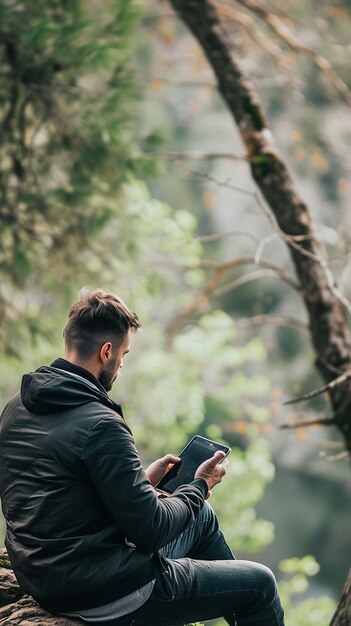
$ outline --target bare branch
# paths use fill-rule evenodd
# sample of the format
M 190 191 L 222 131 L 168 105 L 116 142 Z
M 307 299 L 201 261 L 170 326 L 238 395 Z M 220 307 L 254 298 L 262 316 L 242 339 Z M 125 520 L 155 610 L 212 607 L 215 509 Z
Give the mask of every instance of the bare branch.
M 324 458 L 327 461 L 332 462 L 344 459 L 348 459 L 349 457 L 347 450 L 333 455 L 329 455 L 328 457 L 324 451 L 320 451 L 320 456 Z
M 148 76 L 140 76 L 138 80 L 142 83 L 149 85 L 153 82 L 160 82 L 172 85 L 184 87 L 189 87 L 204 88 L 213 90 L 217 90 L 217 85 L 213 82 L 207 81 L 203 81 L 180 79 L 174 79 L 167 76 L 160 76 L 150 75 Z
M 249 161 L 245 155 L 236 155 L 232 153 L 219 153 L 188 151 L 189 152 L 166 151 L 154 151 L 143 154 L 143 157 L 147 157 L 164 158 L 177 161 L 186 160 L 211 160 L 220 159 Z
M 351 303 L 340 291 L 336 286 L 334 277 L 328 264 L 328 260 L 320 255 L 313 252 L 298 244 L 300 242 L 318 239 L 314 233 L 294 236 L 286 233 L 279 227 L 273 215 L 265 203 L 262 197 L 257 191 L 246 188 L 228 181 L 220 181 L 208 173 L 191 170 L 187 170 L 193 174 L 216 184 L 221 187 L 225 187 L 253 197 L 264 213 L 278 236 L 301 255 L 318 263 L 324 271 L 326 280 L 329 288 L 338 302 L 342 305 L 347 312 L 351 315 Z
M 342 384 L 351 378 L 351 371 L 348 370 L 340 376 L 318 389 L 303 395 L 297 398 L 284 402 L 284 405 L 289 405 L 297 403 L 303 401 L 311 399 L 320 395 L 327 391 L 329 391 Z
M 264 33 L 257 28 L 253 20 L 248 14 L 234 10 L 229 6 L 217 3 L 216 5 L 219 15 L 223 16 L 227 20 L 229 20 L 242 26 L 259 45 L 274 58 L 277 65 L 281 67 L 283 65 L 282 60 L 282 52 L 278 45 L 264 35 Z
M 183 309 L 170 323 L 167 328 L 166 334 L 167 338 L 167 345 L 170 350 L 175 335 L 182 323 L 194 313 L 198 311 L 203 306 L 208 303 L 210 296 L 215 293 L 221 283 L 226 272 L 234 268 L 244 264 L 255 264 L 255 257 L 249 256 L 244 256 L 231 259 L 221 264 L 211 260 L 203 260 L 191 268 L 211 269 L 215 272 L 214 276 L 205 285 L 202 290 L 193 301 L 193 302 Z M 269 260 L 261 258 L 259 264 L 274 272 L 275 274 L 279 273 L 296 291 L 300 291 L 299 284 L 289 274 L 285 272 L 278 266 Z
M 173 12 L 167 11 L 169 12 L 163 11 L 165 12 L 151 12 L 142 16 L 141 21 L 141 23 L 146 23 L 152 21 L 162 19 L 160 20 L 169 19 L 174 19 L 178 16 Z
M 220 296 L 234 290 L 235 289 L 254 280 L 267 277 L 279 278 L 286 282 L 295 289 L 299 291 L 300 289 L 298 283 L 288 274 L 282 270 L 278 269 L 269 269 L 259 270 L 243 276 L 228 283 L 222 287 L 215 290 L 214 293 L 215 296 Z
M 278 16 L 268 11 L 254 0 L 236 0 L 236 2 L 254 13 L 268 25 L 282 41 L 288 45 L 294 52 L 302 53 L 309 57 L 320 71 L 326 76 L 335 89 L 349 106 L 351 105 L 351 94 L 346 84 L 334 71 L 329 61 L 314 50 L 300 41 L 288 28 L 281 20 Z
M 259 325 L 268 323 L 280 326 L 289 326 L 294 328 L 300 331 L 306 335 L 309 335 L 309 330 L 308 325 L 298 319 L 286 316 L 273 314 L 263 314 L 236 320 L 235 323 L 236 327 L 249 327 L 253 325 Z
M 279 74 L 277 72 L 274 76 L 265 78 L 260 78 L 253 76 L 252 78 L 252 82 L 256 85 L 257 85 L 261 88 L 270 88 L 273 86 L 277 85 L 282 86 L 286 85 L 289 81 L 287 76 L 283 74 Z
M 279 275 L 298 292 L 300 291 L 299 283 L 288 273 L 283 270 L 277 265 L 268 259 L 262 258 L 256 261 L 256 256 L 248 256 L 236 257 L 220 263 L 210 260 L 204 260 L 199 263 L 197 267 L 204 269 L 209 269 L 222 270 L 226 272 L 234 268 L 242 265 L 251 264 L 259 265 Z
M 280 229 L 273 215 L 265 203 L 262 197 L 257 190 L 247 188 L 234 183 L 229 179 L 221 181 L 215 178 L 214 176 L 207 173 L 186 168 L 188 172 L 210 182 L 214 183 L 218 186 L 228 188 L 250 196 L 254 199 L 265 215 L 273 228 L 280 238 L 304 256 L 320 263 L 324 260 L 319 256 L 304 248 L 297 243 L 301 241 L 307 241 L 312 238 L 312 235 L 289 235 Z
M 215 274 L 211 280 L 207 283 L 201 292 L 190 305 L 186 307 L 171 321 L 166 330 L 167 346 L 169 350 L 172 347 L 173 341 L 178 329 L 183 321 L 188 318 L 206 303 L 208 302 L 209 297 L 220 283 L 226 270 L 223 267 L 216 270 Z
M 296 429 L 304 427 L 315 426 L 328 426 L 335 425 L 336 422 L 334 417 L 326 417 L 324 418 L 319 418 L 311 420 L 302 420 L 294 422 L 284 423 L 278 426 L 279 429 Z
M 260 244 L 260 239 L 251 233 L 245 231 L 229 230 L 222 233 L 214 233 L 210 235 L 201 235 L 194 238 L 198 241 L 202 243 L 215 242 L 228 237 L 233 236 L 245 236 L 251 238 L 256 244 Z
M 347 262 L 343 268 L 341 276 L 339 280 L 340 290 L 342 292 L 345 290 L 347 282 L 348 282 L 350 277 L 351 271 L 351 264 L 350 253 L 346 255 L 348 259 Z

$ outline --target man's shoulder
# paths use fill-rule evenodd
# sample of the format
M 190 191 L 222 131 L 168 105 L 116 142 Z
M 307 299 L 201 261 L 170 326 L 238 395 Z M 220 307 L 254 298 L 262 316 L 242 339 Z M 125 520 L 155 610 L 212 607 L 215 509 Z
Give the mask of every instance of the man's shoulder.
M 6 423 L 16 411 L 16 408 L 22 404 L 21 401 L 20 392 L 17 392 L 6 404 L 1 412 L 0 417 L 0 435 L 1 437 L 1 432 L 5 427 Z
M 98 397 L 91 397 L 90 401 L 85 403 L 80 406 L 75 406 L 60 413 L 55 416 L 55 421 L 58 431 L 63 433 L 67 428 L 67 431 L 79 431 L 82 436 L 87 437 L 96 433 L 105 432 L 112 432 L 119 430 L 131 432 L 129 427 L 126 423 L 119 405 L 109 402 L 104 402 Z
M 130 429 L 121 416 L 114 412 L 110 411 L 103 414 L 100 418 L 90 422 L 90 427 L 86 434 L 85 444 L 82 449 L 83 456 L 88 456 L 99 451 L 107 454 L 109 450 L 114 452 L 118 449 L 124 449 L 132 445 L 134 448 L 134 441 L 132 433 Z

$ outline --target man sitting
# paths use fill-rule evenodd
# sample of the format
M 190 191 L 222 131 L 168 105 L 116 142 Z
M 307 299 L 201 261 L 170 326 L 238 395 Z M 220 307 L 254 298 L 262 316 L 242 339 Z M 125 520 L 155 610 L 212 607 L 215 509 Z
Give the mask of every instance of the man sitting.
M 284 626 L 283 615 L 273 574 L 265 566 L 249 561 L 235 560 L 219 528 L 217 518 L 205 499 L 226 474 L 227 462 L 220 451 L 199 466 L 193 481 L 180 487 L 171 495 L 161 499 L 154 487 L 170 465 L 178 461 L 177 457 L 169 454 L 154 463 L 144 472 L 130 430 L 123 417 L 121 407 L 113 402 L 108 395 L 130 349 L 132 336 L 140 326 L 139 318 L 116 295 L 100 290 L 82 290 L 79 301 L 71 307 L 64 332 L 65 356 L 23 377 L 21 390 L 6 406 L 0 419 L 0 492 L 6 524 L 6 547 L 20 586 L 50 612 L 80 618 L 87 622 L 121 625 L 177 625 L 224 616 L 229 624 L 241 626 Z

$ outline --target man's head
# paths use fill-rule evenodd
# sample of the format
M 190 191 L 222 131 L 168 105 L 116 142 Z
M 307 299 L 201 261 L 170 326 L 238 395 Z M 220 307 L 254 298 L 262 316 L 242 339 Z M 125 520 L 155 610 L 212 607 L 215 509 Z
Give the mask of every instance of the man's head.
M 65 341 L 65 358 L 78 365 L 84 367 L 94 374 L 107 391 L 111 389 L 123 364 L 123 356 L 130 350 L 131 334 L 136 332 L 141 325 L 137 315 L 129 309 L 121 299 L 112 293 L 99 289 L 83 288 L 80 293 L 78 301 L 70 308 L 68 320 L 63 333 Z

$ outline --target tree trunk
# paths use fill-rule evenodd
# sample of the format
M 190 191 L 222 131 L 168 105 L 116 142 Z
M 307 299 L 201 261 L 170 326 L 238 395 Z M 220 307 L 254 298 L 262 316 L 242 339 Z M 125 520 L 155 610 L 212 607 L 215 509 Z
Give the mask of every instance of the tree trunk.
M 330 624 L 330 626 L 350 626 L 351 622 L 351 568 L 344 588 L 343 593 L 334 615 Z
M 0 549 L 0 622 L 1 626 L 15 626 L 19 625 L 26 626 L 36 625 L 47 626 L 77 626 L 78 621 L 65 618 L 56 617 L 51 615 L 42 609 L 31 597 L 24 594 L 18 585 L 5 549 Z
M 280 231 L 286 235 L 285 240 L 292 258 L 309 318 L 310 335 L 316 354 L 316 365 L 327 384 L 346 372 L 351 372 L 351 341 L 340 296 L 337 291 L 330 269 L 327 264 L 324 250 L 319 240 L 307 206 L 300 196 L 293 182 L 287 167 L 274 142 L 257 95 L 248 80 L 243 74 L 234 49 L 215 8 L 209 0 L 170 0 L 172 6 L 197 39 L 211 65 L 218 83 L 218 87 L 238 127 L 245 146 L 253 177 L 274 215 Z M 343 383 L 330 387 L 329 393 L 334 413 L 335 423 L 343 436 L 347 450 L 351 453 L 351 385 L 349 377 Z M 333 626 L 346 626 L 347 621 L 341 621 L 344 614 L 350 616 L 351 590 L 348 582 L 333 621 Z

